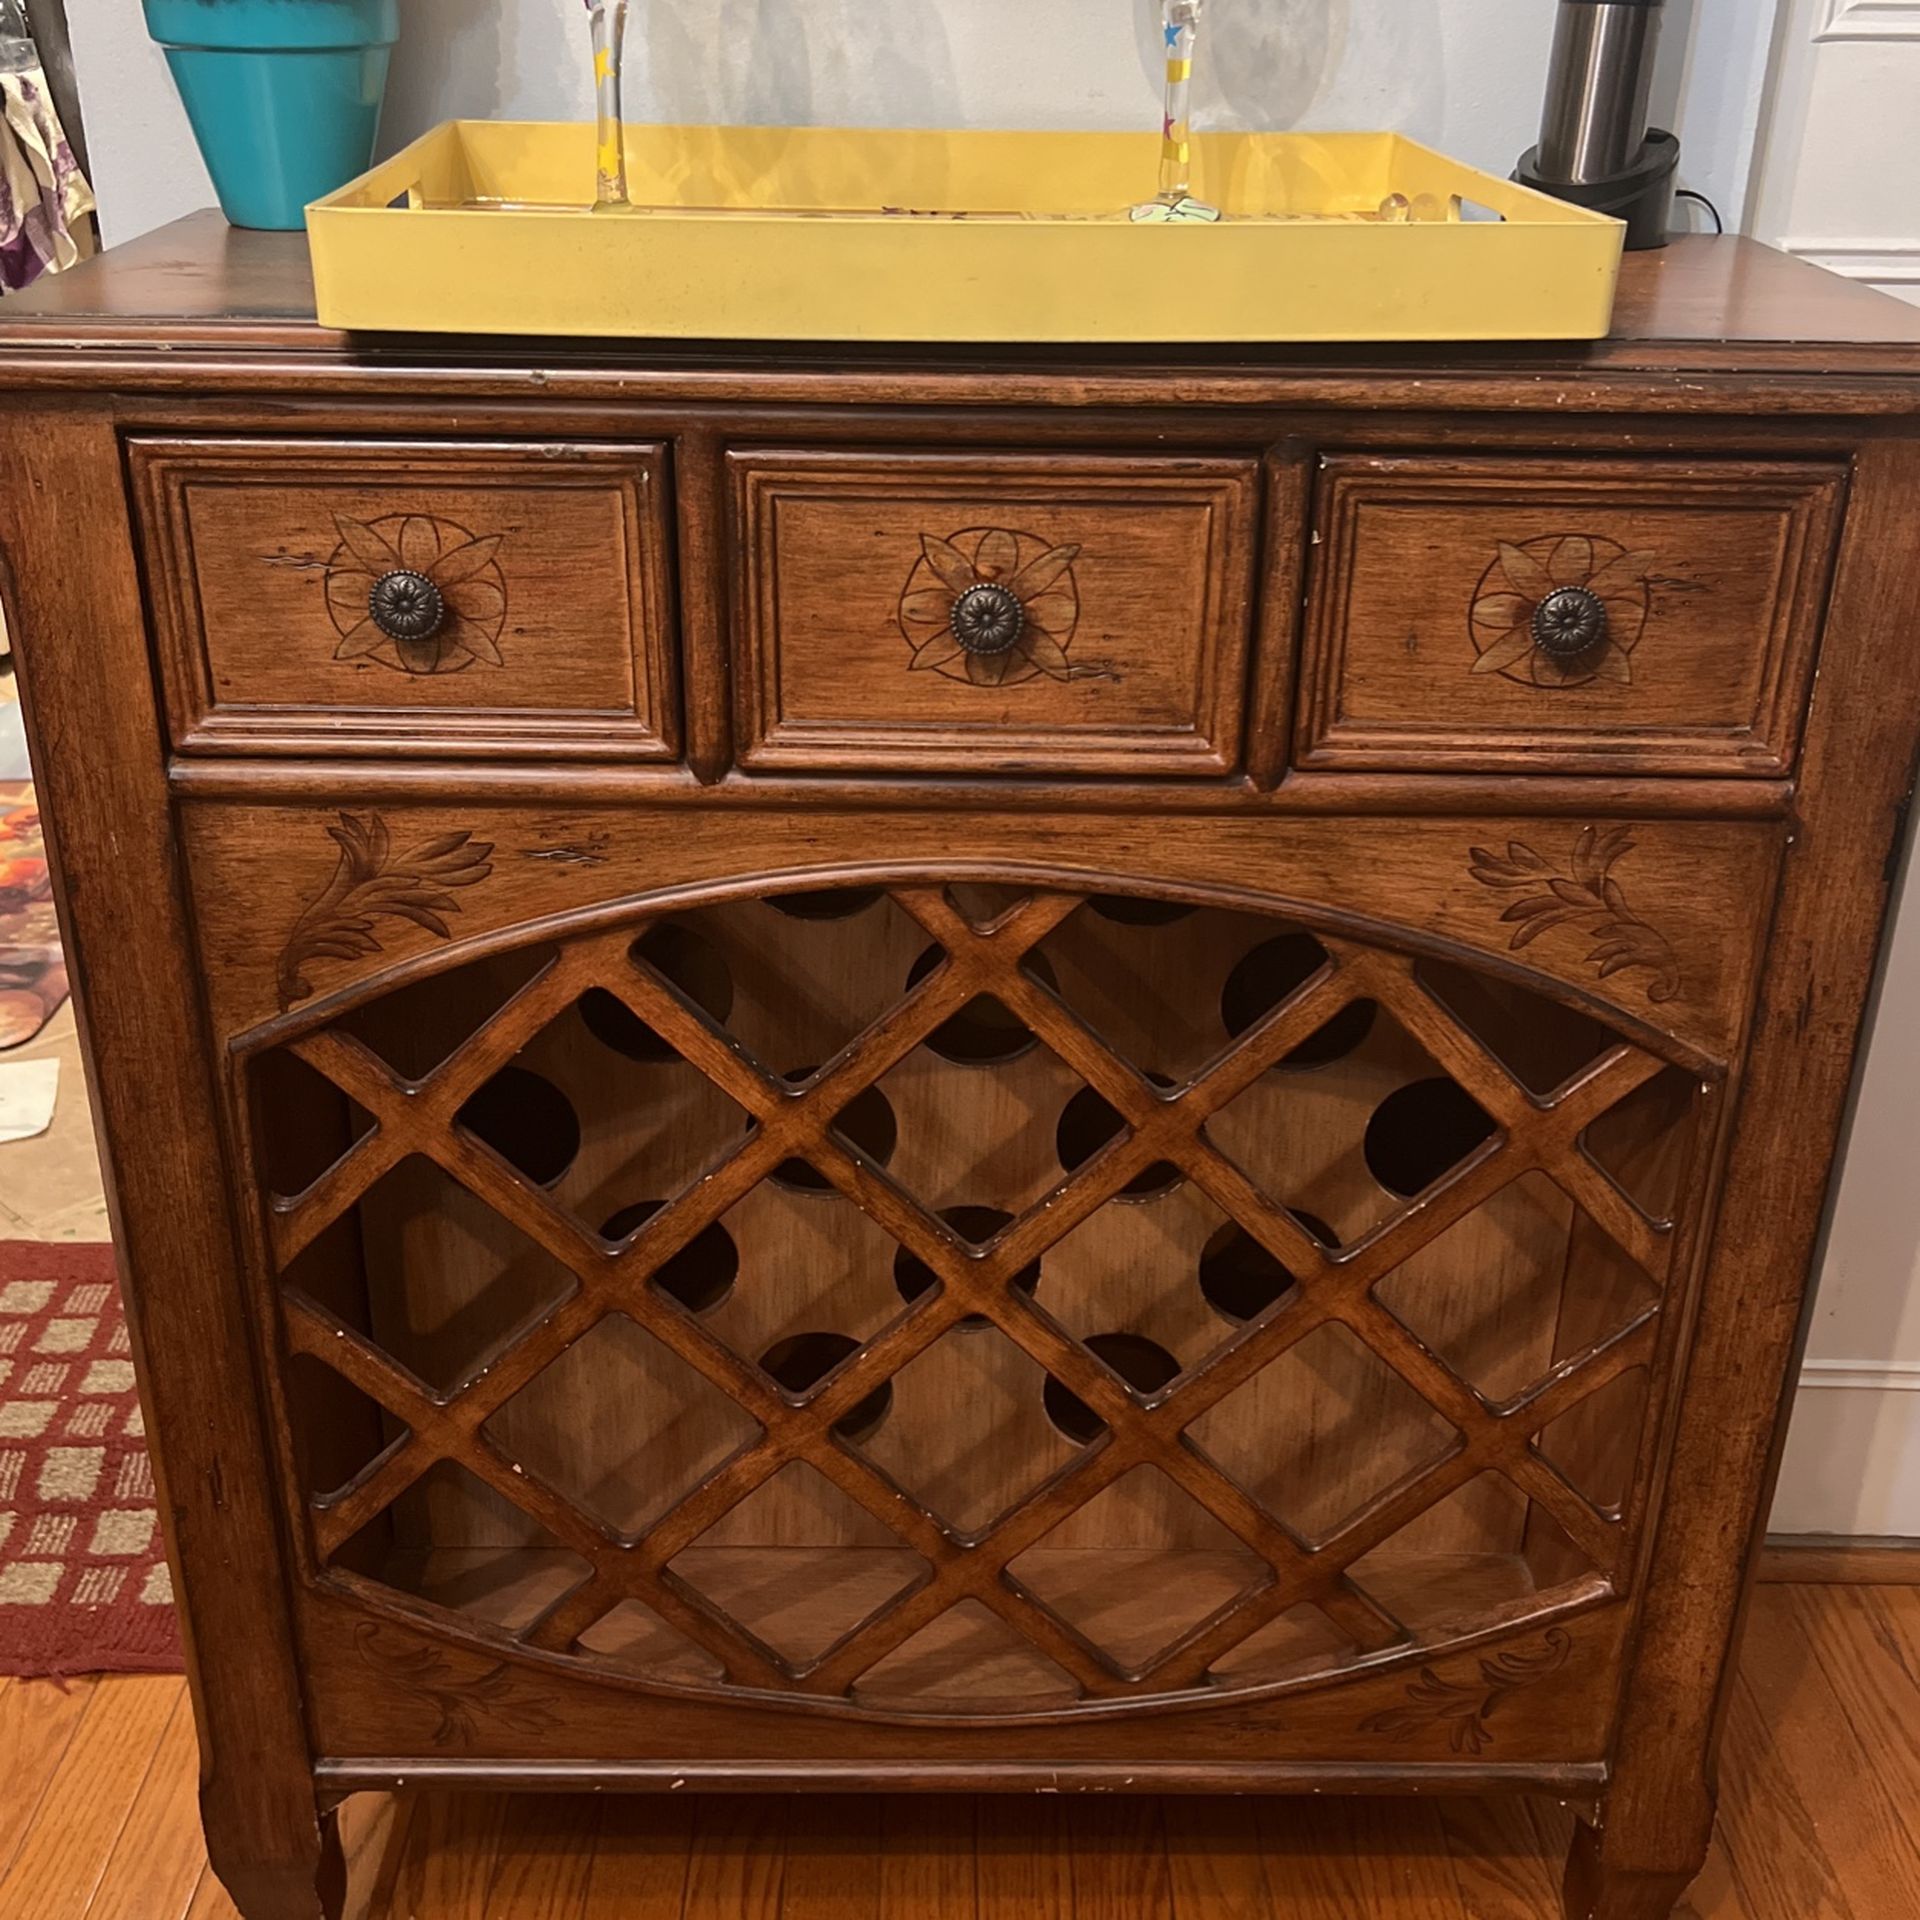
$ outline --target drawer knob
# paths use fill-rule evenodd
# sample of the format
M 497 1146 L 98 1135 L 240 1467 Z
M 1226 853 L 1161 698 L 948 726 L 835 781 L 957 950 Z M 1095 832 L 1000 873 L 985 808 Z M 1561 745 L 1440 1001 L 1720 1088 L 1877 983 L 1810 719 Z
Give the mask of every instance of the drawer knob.
M 440 587 L 426 575 L 410 569 L 395 569 L 375 579 L 369 595 L 369 614 L 380 630 L 396 641 L 420 641 L 435 635 L 445 619 L 446 605 Z
M 1587 587 L 1560 587 L 1540 600 L 1533 613 L 1531 623 L 1533 642 L 1539 651 L 1562 665 L 1581 659 L 1603 644 L 1608 636 L 1608 617 L 1605 602 Z
M 961 647 L 970 654 L 991 656 L 1007 653 L 1018 643 L 1025 625 L 1025 611 L 1022 601 L 1009 587 L 995 583 L 980 583 L 969 588 L 954 601 L 950 617 L 953 632 Z

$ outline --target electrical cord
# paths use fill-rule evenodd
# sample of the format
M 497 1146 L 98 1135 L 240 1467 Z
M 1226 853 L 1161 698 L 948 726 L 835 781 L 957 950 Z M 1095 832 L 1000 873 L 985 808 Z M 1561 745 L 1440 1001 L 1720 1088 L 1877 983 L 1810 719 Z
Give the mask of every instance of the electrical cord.
M 1677 190 L 1675 197 L 1681 200 L 1695 202 L 1704 207 L 1713 220 L 1715 233 L 1723 236 L 1726 230 L 1721 214 L 1710 198 L 1703 194 L 1694 190 L 1681 188 Z

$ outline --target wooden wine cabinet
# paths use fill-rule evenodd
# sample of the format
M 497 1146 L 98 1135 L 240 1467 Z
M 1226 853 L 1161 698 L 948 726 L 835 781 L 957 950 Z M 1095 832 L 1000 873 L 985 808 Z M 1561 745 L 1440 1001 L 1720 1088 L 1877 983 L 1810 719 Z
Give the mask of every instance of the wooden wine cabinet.
M 346 340 L 312 324 L 298 243 L 192 221 L 10 303 L 0 333 L 6 586 L 57 854 L 200 1713 L 210 1853 L 248 1920 L 312 1920 L 338 1892 L 331 1809 L 356 1789 L 435 1786 L 1553 1792 L 1585 1814 L 1566 1886 L 1572 1920 L 1655 1920 L 1698 1869 L 1712 1824 L 1712 1748 L 1916 753 L 1920 316 L 1739 242 L 1631 264 L 1619 337 L 1593 349 L 1052 359 Z

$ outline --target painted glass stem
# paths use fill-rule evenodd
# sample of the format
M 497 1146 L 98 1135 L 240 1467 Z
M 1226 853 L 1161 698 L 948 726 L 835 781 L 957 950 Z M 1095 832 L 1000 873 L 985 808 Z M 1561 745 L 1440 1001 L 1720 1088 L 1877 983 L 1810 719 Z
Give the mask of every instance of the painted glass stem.
M 591 26 L 597 124 L 595 210 L 627 207 L 630 202 L 624 155 L 624 126 L 621 94 L 623 49 L 629 0 L 586 0 Z
M 1164 0 L 1163 15 L 1166 73 L 1162 152 L 1158 199 L 1164 204 L 1174 207 L 1191 196 L 1191 146 L 1190 99 L 1194 57 L 1205 0 Z

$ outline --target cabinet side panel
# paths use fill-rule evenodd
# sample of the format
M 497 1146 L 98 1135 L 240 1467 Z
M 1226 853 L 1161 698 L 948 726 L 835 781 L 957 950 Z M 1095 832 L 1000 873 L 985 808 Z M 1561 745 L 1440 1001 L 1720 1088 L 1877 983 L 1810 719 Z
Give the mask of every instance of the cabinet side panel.
M 1920 483 L 1920 445 L 1881 443 L 1861 454 L 1821 671 L 1806 740 L 1802 810 L 1760 981 L 1752 1051 L 1681 1404 L 1667 1495 L 1619 1740 L 1604 1851 L 1619 1871 L 1691 1872 L 1704 1852 L 1712 1815 L 1712 1752 L 1730 1677 L 1744 1592 L 1772 1492 L 1808 1298 L 1808 1285 L 1912 784 L 1920 665 L 1905 633 L 1920 571 L 1910 504 Z
M 246 1318 L 218 1146 L 217 1099 L 198 994 L 182 989 L 193 968 L 187 909 L 167 798 L 161 739 L 116 436 L 106 408 L 16 412 L 0 424 L 0 521 L 4 521 L 7 599 L 98 1121 L 108 1154 L 112 1216 L 194 1687 L 202 1750 L 202 1795 L 213 1862 L 231 1888 L 311 1874 L 320 1848 Z

